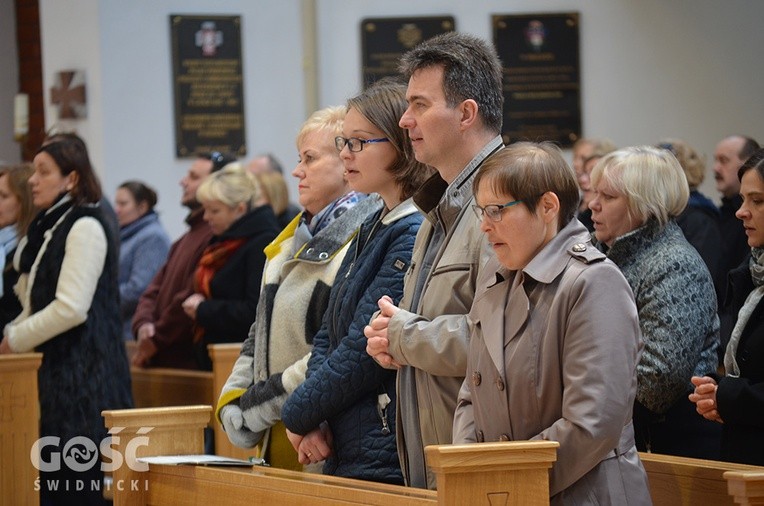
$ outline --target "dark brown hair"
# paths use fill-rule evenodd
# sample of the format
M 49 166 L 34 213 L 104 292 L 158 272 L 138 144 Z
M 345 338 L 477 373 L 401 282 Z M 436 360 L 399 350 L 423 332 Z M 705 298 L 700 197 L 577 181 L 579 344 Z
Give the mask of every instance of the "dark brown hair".
M 77 183 L 70 192 L 73 202 L 78 205 L 86 203 L 98 203 L 103 195 L 100 184 L 92 166 L 85 143 L 80 137 L 72 133 L 60 133 L 47 138 L 36 153 L 44 152 L 51 156 L 64 177 L 73 172 L 77 173 Z

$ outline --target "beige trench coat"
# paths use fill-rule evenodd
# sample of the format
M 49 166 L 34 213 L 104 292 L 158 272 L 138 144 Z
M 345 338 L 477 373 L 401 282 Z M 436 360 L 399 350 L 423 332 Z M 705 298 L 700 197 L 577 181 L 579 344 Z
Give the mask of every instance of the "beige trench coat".
M 454 443 L 541 439 L 559 441 L 558 459 L 550 472 L 550 494 L 553 504 L 650 504 L 646 475 L 635 448 L 631 420 L 636 387 L 636 364 L 638 359 L 640 334 L 637 313 L 630 287 L 616 266 L 593 247 L 583 226 L 574 219 L 521 271 L 508 271 L 492 259 L 482 272 L 471 313 L 472 330 L 466 378 L 461 388 L 454 424 Z

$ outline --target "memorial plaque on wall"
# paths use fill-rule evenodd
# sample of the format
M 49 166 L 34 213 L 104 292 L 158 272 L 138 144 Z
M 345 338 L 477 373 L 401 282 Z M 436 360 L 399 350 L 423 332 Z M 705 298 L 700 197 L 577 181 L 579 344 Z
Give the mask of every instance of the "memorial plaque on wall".
M 492 16 L 493 40 L 503 65 L 504 111 L 502 134 L 506 143 L 522 140 L 539 141 L 545 140 L 558 142 L 562 147 L 570 147 L 581 135 L 579 35 L 579 13 L 557 13 L 553 14 L 517 15 L 496 15 Z
M 361 22 L 362 56 L 362 80 L 364 88 L 381 78 L 387 76 L 398 76 L 398 63 L 401 56 L 421 42 L 436 35 L 455 30 L 455 22 L 452 16 L 437 17 L 393 18 L 365 18 Z
M 176 153 L 178 157 L 190 157 L 200 153 L 217 151 L 241 155 L 246 155 L 242 67 L 241 34 L 241 17 L 237 16 L 170 15 L 173 69 Z

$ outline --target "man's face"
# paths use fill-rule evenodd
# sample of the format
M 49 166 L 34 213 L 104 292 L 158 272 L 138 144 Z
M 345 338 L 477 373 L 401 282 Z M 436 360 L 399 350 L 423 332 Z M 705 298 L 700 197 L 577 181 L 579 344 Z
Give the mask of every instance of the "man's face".
M 200 205 L 196 198 L 196 191 L 201 184 L 211 172 L 212 168 L 212 161 L 200 158 L 197 158 L 190 167 L 187 174 L 180 180 L 180 184 L 183 190 L 183 194 L 181 200 L 181 204 L 190 209 L 197 209 Z
M 457 107 L 450 107 L 447 103 L 443 88 L 444 69 L 441 65 L 419 69 L 410 78 L 406 97 L 409 105 L 398 124 L 407 130 L 417 161 L 434 167 L 443 175 L 443 170 L 448 168 L 452 153 L 460 147 L 461 119 L 461 109 Z
M 714 167 L 713 167 L 717 190 L 725 197 L 729 198 L 739 194 L 740 184 L 737 174 L 740 167 L 744 161 L 739 158 L 739 154 L 744 144 L 744 139 L 737 137 L 728 137 L 717 144 L 714 155 Z

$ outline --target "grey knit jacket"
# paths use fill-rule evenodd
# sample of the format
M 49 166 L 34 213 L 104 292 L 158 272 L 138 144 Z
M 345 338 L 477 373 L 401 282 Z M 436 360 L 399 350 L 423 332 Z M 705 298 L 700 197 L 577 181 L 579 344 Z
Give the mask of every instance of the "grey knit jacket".
M 633 291 L 638 309 L 640 327 L 644 346 L 637 368 L 638 382 L 637 401 L 656 413 L 663 413 L 691 388 L 690 378 L 694 375 L 703 376 L 716 371 L 717 363 L 716 350 L 719 344 L 719 323 L 714 285 L 708 270 L 697 251 L 688 243 L 674 219 L 662 227 L 653 219 L 643 226 L 616 239 L 609 250 L 601 243 L 597 245 L 622 271 Z

